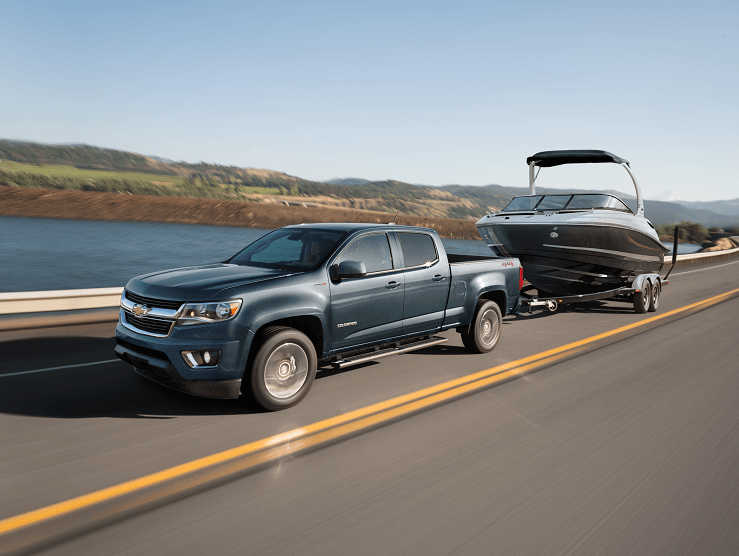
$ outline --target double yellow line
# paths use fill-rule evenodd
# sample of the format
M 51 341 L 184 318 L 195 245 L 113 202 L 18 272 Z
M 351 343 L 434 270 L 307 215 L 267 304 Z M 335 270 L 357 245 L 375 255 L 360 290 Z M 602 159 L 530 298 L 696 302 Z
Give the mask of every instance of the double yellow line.
M 494 385 L 556 362 L 588 349 L 603 340 L 679 314 L 686 314 L 707 308 L 739 295 L 739 288 L 683 307 L 578 341 L 460 378 L 302 427 L 274 436 L 246 444 L 111 487 L 0 521 L 0 536 L 106 502 L 137 493 L 152 487 L 162 487 L 167 483 L 177 479 L 184 479 L 150 496 L 138 496 L 135 500 L 121 505 L 116 511 L 124 511 L 207 483 L 256 466 L 368 429 Z

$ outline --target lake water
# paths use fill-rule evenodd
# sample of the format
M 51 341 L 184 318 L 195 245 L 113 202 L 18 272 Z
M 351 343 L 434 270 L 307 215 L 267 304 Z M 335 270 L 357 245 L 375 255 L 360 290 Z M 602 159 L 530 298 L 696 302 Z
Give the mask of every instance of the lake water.
M 698 244 L 678 243 L 678 255 L 694 253 L 699 251 L 702 249 L 702 245 Z M 662 242 L 669 250 L 669 254 L 671 257 L 673 244 L 672 243 Z
M 225 260 L 267 232 L 263 229 L 162 223 L 121 222 L 11 217 L 0 217 L 0 291 L 4 292 L 116 287 L 123 287 L 131 277 L 153 271 Z M 488 255 L 492 254 L 482 241 L 466 240 L 442 240 L 449 252 Z
M 263 229 L 164 223 L 118 222 L 12 217 L 0 217 L 0 291 L 4 292 L 116 287 L 124 286 L 129 279 L 138 275 L 157 270 L 225 260 L 268 231 Z M 449 252 L 486 255 L 492 254 L 481 240 L 460 240 L 444 239 L 443 243 Z M 685 248 L 699 250 L 700 246 L 681 245 L 678 252 L 683 254 Z

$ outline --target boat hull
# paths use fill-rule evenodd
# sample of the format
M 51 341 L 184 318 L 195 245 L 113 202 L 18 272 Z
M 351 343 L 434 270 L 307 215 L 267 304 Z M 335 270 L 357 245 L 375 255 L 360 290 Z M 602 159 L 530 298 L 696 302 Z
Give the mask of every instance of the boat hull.
M 587 214 L 539 214 L 514 216 L 491 215 L 480 220 L 477 225 L 480 233 L 492 250 L 500 256 L 514 256 L 521 260 L 525 278 L 540 290 L 556 295 L 580 295 L 609 290 L 628 284 L 639 274 L 660 272 L 664 264 L 664 255 L 668 250 L 659 240 L 657 235 L 645 219 L 633 216 L 608 215 L 610 222 L 595 211 Z

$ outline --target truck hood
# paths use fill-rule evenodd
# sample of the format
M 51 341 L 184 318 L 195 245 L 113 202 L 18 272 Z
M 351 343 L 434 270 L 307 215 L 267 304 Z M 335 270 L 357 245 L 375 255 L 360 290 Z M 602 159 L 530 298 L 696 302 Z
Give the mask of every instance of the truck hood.
M 180 301 L 209 301 L 220 291 L 224 289 L 294 274 L 286 271 L 231 264 L 218 263 L 214 264 L 185 267 L 151 273 L 132 278 L 125 287 L 133 293 L 148 297 Z

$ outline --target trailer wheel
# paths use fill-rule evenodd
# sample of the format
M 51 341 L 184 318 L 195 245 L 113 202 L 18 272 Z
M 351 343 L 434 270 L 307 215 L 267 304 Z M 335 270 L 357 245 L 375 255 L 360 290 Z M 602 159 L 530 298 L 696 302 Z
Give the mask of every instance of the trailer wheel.
M 658 308 L 659 304 L 659 300 L 661 289 L 659 282 L 655 282 L 657 283 L 652 284 L 652 289 L 648 311 L 651 312 L 656 312 Z
M 486 353 L 492 350 L 496 345 L 500 336 L 502 325 L 502 313 L 496 302 L 489 301 L 481 301 L 478 305 L 472 323 L 461 335 L 462 342 L 466 349 L 474 353 Z
M 308 393 L 314 381 L 317 370 L 317 358 L 314 346 L 308 337 L 300 331 L 286 327 L 277 327 L 269 330 L 263 338 L 250 368 L 250 381 L 252 394 L 255 401 L 265 409 L 275 411 L 292 407 L 301 401 Z
M 635 312 L 641 314 L 647 312 L 651 303 L 651 285 L 649 281 L 645 280 L 639 292 L 634 293 L 633 304 Z

